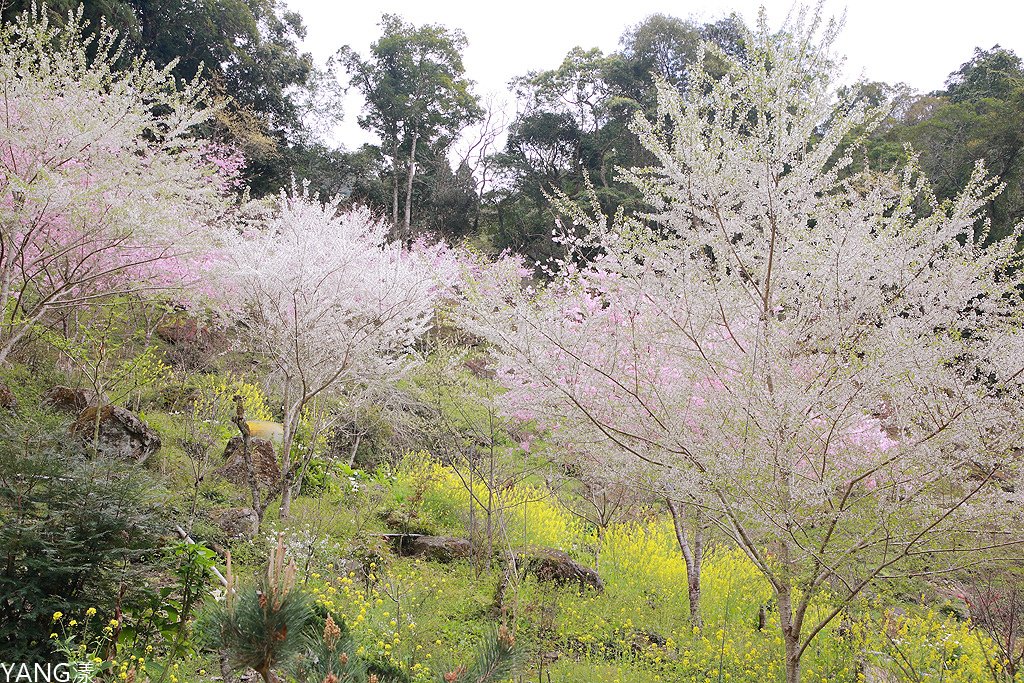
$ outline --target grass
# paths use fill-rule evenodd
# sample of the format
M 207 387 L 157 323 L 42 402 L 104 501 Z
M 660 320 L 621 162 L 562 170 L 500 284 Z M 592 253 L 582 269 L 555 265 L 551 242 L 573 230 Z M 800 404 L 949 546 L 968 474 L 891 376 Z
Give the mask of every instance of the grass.
M 721 542 L 709 552 L 702 571 L 704 629 L 694 629 L 689 622 L 686 574 L 668 515 L 656 509 L 641 510 L 629 521 L 610 525 L 602 539 L 600 571 L 606 589 L 602 592 L 541 584 L 529 576 L 511 587 L 502 612 L 494 598 L 505 567 L 500 554 L 489 563 L 458 562 L 448 565 L 394 557 L 374 538 L 389 529 L 383 519 L 396 511 L 430 533 L 466 536 L 470 518 L 470 495 L 456 471 L 423 452 L 408 455 L 395 467 L 341 476 L 315 494 L 297 497 L 288 524 L 277 523 L 276 503 L 267 510 L 264 527 L 255 539 L 230 543 L 236 571 L 242 575 L 260 572 L 272 536 L 280 530 L 302 571 L 304 585 L 322 607 L 350 625 L 363 656 L 418 683 L 434 680 L 467 660 L 497 620 L 513 625 L 522 662 L 518 681 L 573 683 L 676 681 L 688 683 L 765 683 L 782 679 L 781 644 L 771 588 L 743 554 Z M 983 633 L 922 600 L 897 601 L 881 595 L 864 602 L 825 629 L 808 650 L 803 665 L 804 681 L 829 682 L 865 681 L 872 671 L 885 671 L 895 680 L 970 683 L 994 680 L 995 657 L 992 643 Z M 532 477 L 494 491 L 493 522 L 501 548 L 550 547 L 564 550 L 579 562 L 593 566 L 597 531 L 566 510 L 538 477 Z M 145 413 L 147 421 L 162 434 L 163 449 L 149 466 L 160 479 L 169 523 L 182 523 L 190 502 L 191 473 L 178 439 L 185 429 L 184 416 L 154 409 Z M 200 512 L 247 503 L 247 493 L 209 474 L 200 485 Z M 173 683 L 208 680 L 218 668 L 213 654 L 207 651 L 180 663 Z M 11 377 L 28 404 L 38 395 L 41 383 Z M 223 544 L 213 526 L 200 521 L 193 530 L 199 540 Z M 220 465 L 223 442 L 210 449 L 213 466 Z M 480 482 L 474 484 L 477 497 L 484 500 L 488 493 Z M 758 616 L 763 609 L 768 623 L 759 631 Z

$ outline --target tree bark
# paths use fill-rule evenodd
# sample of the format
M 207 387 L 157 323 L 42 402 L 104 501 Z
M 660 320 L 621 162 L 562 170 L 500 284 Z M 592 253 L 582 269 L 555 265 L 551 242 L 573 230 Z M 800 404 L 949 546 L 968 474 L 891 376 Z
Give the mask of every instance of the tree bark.
M 284 521 L 289 517 L 292 497 L 292 481 L 294 474 L 291 467 L 291 448 L 294 435 L 294 426 L 298 421 L 305 403 L 305 399 L 301 400 L 296 406 L 288 407 L 290 403 L 290 378 L 286 378 L 285 384 L 284 401 L 286 408 L 283 423 L 282 446 L 282 461 L 281 470 L 282 474 L 281 493 L 282 497 L 279 512 L 279 520 Z
M 404 211 L 403 234 L 402 236 L 405 241 L 411 239 L 411 209 L 413 182 L 416 170 L 416 164 L 415 159 L 418 140 L 418 129 L 414 129 L 412 137 L 408 168 L 407 182 Z
M 798 683 L 800 676 L 800 627 L 798 615 L 794 614 L 792 588 L 789 571 L 789 554 L 787 544 L 781 543 L 779 550 L 779 558 L 782 569 L 782 575 L 776 586 L 779 613 L 780 625 L 784 643 L 784 666 L 786 683 Z
M 699 510 L 694 510 L 695 526 L 692 545 L 689 540 L 686 528 L 685 512 L 677 503 L 668 498 L 667 502 L 673 521 L 677 542 L 682 553 L 687 570 L 687 579 L 690 617 L 691 625 L 697 627 L 702 627 L 701 603 L 701 570 L 705 544 L 703 516 Z
M 258 526 L 262 524 L 262 519 L 264 510 L 261 500 L 261 496 L 251 455 L 251 433 L 245 416 L 244 399 L 240 394 L 236 394 L 234 398 L 236 406 L 236 414 L 233 420 L 241 435 L 243 460 L 246 470 L 246 476 L 251 488 L 251 494 L 252 506 L 257 515 Z
M 392 230 L 396 237 L 399 229 L 398 219 L 399 209 L 399 182 L 398 159 L 398 141 L 396 132 L 392 139 L 392 162 L 393 166 L 392 173 Z
M 358 447 L 359 447 L 362 434 L 361 432 L 357 432 L 355 436 L 355 440 L 352 449 L 351 448 L 348 464 L 349 467 L 352 468 L 358 452 Z
M 799 636 L 788 633 L 784 636 L 785 648 L 785 679 L 786 683 L 799 683 L 800 679 L 800 657 Z

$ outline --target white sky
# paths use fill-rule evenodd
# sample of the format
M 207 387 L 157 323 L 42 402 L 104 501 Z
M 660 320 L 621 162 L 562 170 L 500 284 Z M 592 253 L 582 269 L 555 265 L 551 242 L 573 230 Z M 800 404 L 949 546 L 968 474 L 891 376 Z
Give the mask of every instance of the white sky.
M 438 23 L 465 31 L 469 44 L 463 56 L 468 78 L 476 82 L 477 94 L 497 93 L 510 100 L 505 84 L 512 78 L 532 70 L 556 68 L 572 46 L 599 47 L 606 53 L 614 51 L 624 30 L 656 12 L 708 21 L 738 12 L 750 26 L 755 22 L 759 6 L 766 6 L 771 26 L 778 27 L 794 3 L 790 0 L 620 0 L 613 2 L 597 0 L 474 0 L 286 0 L 288 7 L 302 14 L 309 33 L 303 47 L 321 62 L 347 43 L 364 56 L 381 32 L 378 25 L 382 13 L 396 13 L 413 24 Z M 1024 57 L 1024 1 L 999 0 L 825 0 L 825 14 L 838 15 L 846 8 L 847 22 L 836 49 L 847 57 L 846 72 L 851 81 L 863 72 L 867 79 L 906 83 L 921 92 L 941 88 L 947 75 L 971 57 L 975 47 L 989 48 L 998 43 Z M 346 103 L 344 121 L 333 137 L 350 150 L 374 138 L 357 127 L 361 99 L 351 95 Z

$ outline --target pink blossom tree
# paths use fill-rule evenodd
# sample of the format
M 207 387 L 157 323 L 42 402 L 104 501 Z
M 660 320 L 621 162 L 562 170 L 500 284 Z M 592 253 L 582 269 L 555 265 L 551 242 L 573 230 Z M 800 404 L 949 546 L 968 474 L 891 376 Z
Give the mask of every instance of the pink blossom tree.
M 567 242 L 601 256 L 590 266 L 556 263 L 554 283 L 538 292 L 502 267 L 481 271 L 464 307 L 465 324 L 494 345 L 510 408 L 540 421 L 579 450 L 590 443 L 606 468 L 655 477 L 672 499 L 696 506 L 746 553 L 775 589 L 787 682 L 799 681 L 801 658 L 812 641 L 866 589 L 893 576 L 942 574 L 971 563 L 970 551 L 1019 548 L 1022 501 L 1006 482 L 1021 466 L 1015 451 L 1024 436 L 1022 295 L 1024 279 L 1014 246 L 1023 228 L 987 247 L 974 238 L 985 201 L 999 188 L 980 166 L 956 200 L 938 204 L 911 158 L 903 172 L 850 172 L 853 139 L 877 123 L 884 112 L 838 99 L 833 85 L 838 63 L 829 52 L 838 26 L 800 9 L 779 33 L 769 30 L 763 14 L 742 62 L 718 53 L 730 71 L 718 81 L 696 65 L 686 96 L 661 83 L 657 119 L 636 118 L 635 131 L 658 165 L 624 172 L 653 207 L 647 215 L 607 217 L 560 202 L 578 234 Z
M 228 308 L 247 344 L 268 365 L 270 382 L 278 387 L 284 406 L 282 457 L 285 479 L 282 490 L 281 518 L 288 516 L 299 463 L 293 463 L 293 442 L 302 414 L 320 399 L 343 394 L 351 402 L 358 402 L 360 394 L 376 391 L 400 378 L 413 358 L 413 345 L 431 324 L 435 307 L 441 295 L 447 257 L 426 248 L 408 250 L 388 240 L 388 226 L 362 207 L 342 211 L 336 200 L 322 204 L 303 189 L 277 197 L 266 220 L 248 232 L 230 248 L 225 292 L 234 305 Z
M 0 363 L 35 326 L 48 324 L 63 311 L 120 294 L 185 288 L 208 263 L 212 238 L 207 227 L 223 212 L 223 197 L 237 171 L 232 155 L 211 147 L 195 136 L 195 127 L 209 116 L 207 91 L 199 81 L 177 85 L 170 72 L 138 57 L 125 66 L 115 32 L 100 30 L 95 39 L 86 37 L 80 11 L 61 26 L 49 25 L 44 11 L 26 13 L 0 28 L 0 257 Z

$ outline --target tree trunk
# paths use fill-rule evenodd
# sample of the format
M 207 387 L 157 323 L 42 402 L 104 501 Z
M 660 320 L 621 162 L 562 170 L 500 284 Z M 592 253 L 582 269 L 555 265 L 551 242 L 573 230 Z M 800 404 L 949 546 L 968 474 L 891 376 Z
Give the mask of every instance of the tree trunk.
M 681 509 L 679 504 L 669 499 L 667 503 L 672 516 L 677 542 L 682 553 L 687 570 L 687 577 L 689 606 L 691 625 L 697 627 L 702 627 L 702 620 L 700 603 L 701 599 L 701 570 L 705 544 L 703 514 L 698 510 L 694 510 L 695 524 L 692 546 L 689 540 L 686 528 L 685 510 Z
M 244 399 L 240 394 L 236 394 L 234 398 L 236 405 L 236 415 L 233 421 L 241 435 L 243 460 L 246 470 L 246 476 L 251 488 L 251 497 L 253 509 L 257 515 L 258 525 L 261 525 L 264 510 L 261 500 L 261 496 L 251 455 L 251 433 L 245 416 Z
M 493 421 L 492 424 L 489 448 L 489 468 L 487 490 L 486 531 L 487 544 L 486 549 L 487 554 L 486 559 L 486 566 L 488 570 L 491 568 L 494 551 L 494 510 L 495 506 L 494 495 L 496 483 L 496 454 L 494 448 L 494 444 Z
M 282 474 L 281 493 L 282 497 L 279 512 L 279 520 L 284 521 L 289 517 L 292 498 L 292 487 L 294 474 L 291 470 L 291 449 L 295 428 L 301 414 L 305 401 L 303 400 L 285 411 L 283 423 L 282 446 L 282 461 L 281 470 Z M 287 381 L 286 382 L 284 398 L 285 407 L 289 405 L 290 393 Z
M 265 662 L 255 669 L 257 672 L 263 679 L 265 683 L 277 683 L 278 679 L 271 669 L 271 665 L 270 662 Z
M 799 667 L 800 663 L 799 628 L 793 612 L 791 587 L 784 578 L 782 582 L 777 588 L 777 594 L 780 624 L 784 643 L 785 657 L 784 665 L 786 683 L 798 683 L 800 676 Z M 788 558 L 788 550 L 784 545 L 780 550 L 780 557 L 785 568 Z
M 392 230 L 396 237 L 399 229 L 398 219 L 399 209 L 399 184 L 398 157 L 398 142 L 396 133 L 392 139 L 392 162 L 393 166 L 392 173 Z
M 234 683 L 234 677 L 230 665 L 230 659 L 226 650 L 221 650 L 218 652 L 220 669 L 223 683 Z
M 279 520 L 286 521 L 290 514 L 290 507 L 292 499 L 292 474 L 290 470 L 290 459 L 289 455 L 291 444 L 291 436 L 287 424 L 284 429 L 284 435 L 282 449 L 284 452 L 282 469 L 281 502 L 279 510 Z
M 406 193 L 404 210 L 403 239 L 408 241 L 411 237 L 411 209 L 413 182 L 416 170 L 416 165 L 415 160 L 418 138 L 418 130 L 414 130 L 412 138 L 408 169 Z
M 790 635 L 785 635 L 785 679 L 786 683 L 799 683 L 800 679 L 800 666 L 799 643 L 798 638 L 791 637 Z
M 361 432 L 357 432 L 355 438 L 354 444 L 351 450 L 348 465 L 351 469 L 354 465 L 354 462 L 356 458 L 361 438 Z

